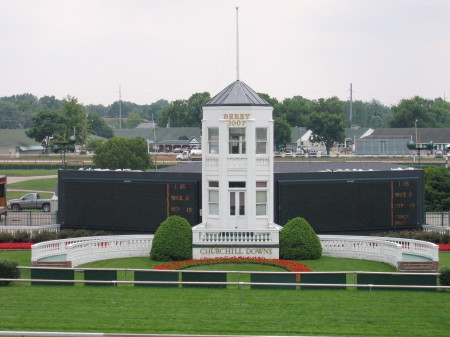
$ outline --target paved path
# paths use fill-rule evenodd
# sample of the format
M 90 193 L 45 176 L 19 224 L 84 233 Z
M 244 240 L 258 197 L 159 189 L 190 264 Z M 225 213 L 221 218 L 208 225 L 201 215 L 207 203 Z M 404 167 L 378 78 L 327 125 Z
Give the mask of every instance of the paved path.
M 13 177 L 7 176 L 7 183 L 10 184 L 16 183 L 24 181 L 39 179 L 44 179 L 55 178 L 59 177 L 56 175 L 49 175 L 45 176 L 36 176 L 18 177 Z

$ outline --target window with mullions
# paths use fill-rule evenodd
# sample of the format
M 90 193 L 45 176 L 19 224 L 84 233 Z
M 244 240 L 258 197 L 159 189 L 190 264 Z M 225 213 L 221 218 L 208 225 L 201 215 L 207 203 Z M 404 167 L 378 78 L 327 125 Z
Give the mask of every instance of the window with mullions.
M 208 128 L 208 145 L 209 153 L 212 154 L 218 154 L 219 152 L 219 129 L 215 127 L 213 128 Z
M 267 128 L 256 128 L 256 154 L 266 154 L 267 152 Z
M 219 182 L 217 181 L 209 181 L 208 198 L 209 215 L 219 215 Z
M 263 215 L 267 215 L 267 182 L 263 181 L 259 181 L 261 182 L 256 182 L 256 215 L 259 216 Z
M 229 153 L 232 154 L 246 154 L 245 128 L 229 128 Z

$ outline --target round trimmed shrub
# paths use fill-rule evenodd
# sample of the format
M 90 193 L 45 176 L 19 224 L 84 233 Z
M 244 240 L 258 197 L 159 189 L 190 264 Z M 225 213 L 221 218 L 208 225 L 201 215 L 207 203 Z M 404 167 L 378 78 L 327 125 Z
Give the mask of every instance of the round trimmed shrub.
M 18 279 L 20 276 L 20 271 L 21 270 L 17 269 L 18 263 L 15 261 L 4 259 L 6 260 L 0 260 L 0 278 L 11 278 Z M 12 282 L 10 281 L 0 281 L 0 286 L 5 286 Z
M 440 283 L 443 286 L 450 286 L 450 266 L 446 266 L 441 268 L 439 277 Z
M 308 222 L 304 218 L 298 217 L 291 220 L 284 226 L 280 232 L 280 259 L 291 260 L 319 259 L 322 254 L 322 248 L 320 240 Z
M 158 261 L 179 261 L 193 258 L 192 257 L 192 229 L 187 220 L 178 216 L 171 216 L 162 222 L 155 233 L 150 254 L 150 259 Z

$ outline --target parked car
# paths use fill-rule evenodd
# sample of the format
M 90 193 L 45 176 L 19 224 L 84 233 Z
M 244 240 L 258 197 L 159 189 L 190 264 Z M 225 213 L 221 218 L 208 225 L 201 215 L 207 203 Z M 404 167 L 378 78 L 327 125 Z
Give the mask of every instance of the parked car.
M 317 151 L 315 150 L 309 150 L 308 155 L 309 156 L 317 156 Z
M 51 209 L 51 199 L 41 199 L 39 193 L 29 193 L 17 199 L 12 199 L 7 201 L 8 208 L 14 211 L 19 211 L 23 209 L 41 209 L 46 212 L 49 212 Z
M 173 151 L 175 153 L 182 153 L 183 152 L 182 148 L 174 148 Z
M 293 152 L 290 150 L 288 150 L 285 152 L 285 156 L 288 157 L 292 157 L 293 156 Z
M 442 158 L 443 156 L 443 151 L 439 150 L 438 150 L 436 151 L 435 152 L 435 158 Z

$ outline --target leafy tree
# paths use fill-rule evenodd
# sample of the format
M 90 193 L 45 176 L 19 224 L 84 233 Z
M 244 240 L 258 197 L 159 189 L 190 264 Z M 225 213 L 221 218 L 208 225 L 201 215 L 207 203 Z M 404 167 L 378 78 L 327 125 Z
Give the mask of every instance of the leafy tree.
M 192 258 L 192 229 L 187 220 L 178 216 L 172 216 L 163 221 L 155 233 L 150 254 L 150 259 L 158 261 L 168 261 L 173 260 L 178 261 L 190 259 Z
M 450 172 L 444 167 L 432 167 L 425 169 L 425 207 L 426 211 L 450 211 Z
M 22 121 L 19 117 L 20 113 L 16 105 L 10 102 L 4 101 L 0 101 L 0 129 L 8 129 L 23 128 Z
M 59 110 L 62 106 L 62 102 L 59 100 L 54 97 L 56 96 L 44 96 L 40 98 L 39 99 L 39 103 L 44 110 Z
M 63 101 L 62 113 L 65 118 L 66 122 L 66 136 L 70 135 L 74 133 L 78 137 L 85 134 L 85 128 L 87 128 L 86 121 L 86 113 L 84 109 L 83 105 L 79 104 L 76 98 L 69 96 Z M 85 141 L 82 140 L 82 144 L 85 144 Z
M 274 143 L 277 149 L 281 146 L 285 146 L 283 145 L 288 144 L 291 142 L 291 127 L 288 122 L 283 118 L 285 117 L 278 117 L 274 119 Z
M 203 113 L 202 107 L 211 99 L 209 92 L 204 92 L 202 93 L 195 93 L 188 99 L 187 104 L 187 110 L 185 114 L 184 122 L 182 126 L 199 127 L 201 126 L 201 122 Z
M 138 112 L 133 112 L 128 115 L 128 117 L 126 126 L 129 130 L 130 129 L 136 128 L 139 124 L 144 122 L 144 120 Z
M 330 153 L 331 148 L 335 142 L 342 142 L 345 138 L 345 120 L 343 103 L 336 97 L 333 97 L 328 99 L 320 99 L 314 103 L 313 108 L 314 112 L 310 116 L 307 126 L 312 132 L 311 141 L 316 143 L 321 142 L 325 144 L 327 153 Z
M 169 125 L 172 127 L 198 127 L 201 125 L 202 113 L 202 108 L 210 99 L 210 94 L 206 92 L 193 94 L 188 100 L 176 100 L 172 102 L 162 111 L 160 116 L 157 120 L 157 124 L 160 128 Z
M 147 144 L 143 138 L 139 137 L 129 139 L 122 137 L 114 137 L 97 146 L 93 160 L 95 165 L 100 168 L 105 168 L 113 170 L 118 169 L 123 169 L 144 170 L 149 168 L 150 164 L 150 158 L 148 153 Z
M 86 109 L 89 114 L 96 114 L 100 116 L 106 116 L 107 114 L 108 108 L 100 104 L 96 105 L 91 104 L 85 106 Z
M 100 137 L 107 138 L 112 138 L 114 135 L 113 129 L 97 114 L 96 113 L 92 113 L 87 117 L 90 121 L 90 133 L 92 133 Z
M 43 141 L 48 137 L 52 137 L 55 139 L 63 139 L 66 128 L 66 120 L 60 113 L 53 111 L 42 111 L 33 117 L 32 120 L 33 126 L 25 132 L 28 137 L 33 139 L 38 142 L 41 143 L 47 148 L 49 144 Z
M 279 105 L 279 109 L 280 113 L 284 116 L 287 122 L 292 126 L 305 126 L 307 118 L 311 111 L 311 101 L 308 100 L 300 96 L 295 96 L 292 98 L 287 98 L 283 100 L 282 104 Z
M 105 142 L 105 140 L 103 139 L 89 139 L 87 143 L 87 147 L 86 147 L 88 151 L 92 151 L 95 152 L 98 146 Z
M 161 99 L 149 105 L 144 106 L 142 111 L 141 116 L 149 120 L 155 120 L 159 117 L 161 113 L 169 104 L 168 100 Z
M 417 126 L 423 128 L 438 128 L 450 126 L 450 103 L 446 102 L 439 98 L 434 100 L 426 99 L 416 96 L 413 99 L 402 99 L 397 106 L 392 107 L 393 116 L 389 123 L 390 127 L 397 128 L 409 128 L 415 126 L 415 121 L 418 121 Z

